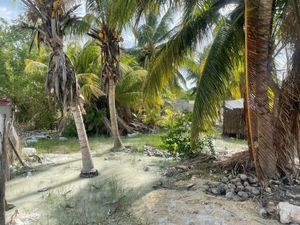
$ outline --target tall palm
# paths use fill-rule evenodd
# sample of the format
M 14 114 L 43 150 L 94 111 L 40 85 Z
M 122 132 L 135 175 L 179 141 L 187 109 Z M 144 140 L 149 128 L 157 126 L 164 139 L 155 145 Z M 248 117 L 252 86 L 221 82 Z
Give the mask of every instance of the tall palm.
M 90 151 L 90 147 L 87 137 L 80 107 L 79 89 L 74 68 L 70 60 L 64 51 L 64 37 L 66 33 L 78 19 L 73 13 L 79 7 L 78 5 L 72 6 L 71 1 L 51 0 L 21 0 L 27 8 L 27 14 L 28 18 L 31 22 L 31 24 L 22 24 L 26 28 L 32 29 L 34 34 L 34 40 L 37 40 L 38 47 L 42 44 L 46 45 L 51 50 L 46 81 L 46 86 L 50 99 L 54 101 L 58 106 L 64 109 L 70 107 L 73 114 L 77 130 L 82 157 L 82 168 L 80 176 L 83 177 L 90 177 L 97 176 L 98 172 L 94 167 Z
M 114 140 L 114 144 L 113 149 L 115 150 L 124 148 L 120 136 L 118 127 L 116 106 L 115 103 L 115 95 L 116 83 L 120 76 L 120 43 L 123 39 L 121 33 L 129 21 L 138 10 L 140 7 L 145 8 L 149 4 L 156 1 L 150 1 L 146 2 L 141 5 L 141 2 L 137 0 L 124 1 L 120 0 L 117 1 L 113 0 L 87 0 L 87 10 L 90 15 L 86 17 L 93 18 L 92 27 L 88 34 L 100 44 L 101 48 L 103 64 L 102 65 L 102 82 L 106 91 L 108 98 L 110 115 L 111 129 Z

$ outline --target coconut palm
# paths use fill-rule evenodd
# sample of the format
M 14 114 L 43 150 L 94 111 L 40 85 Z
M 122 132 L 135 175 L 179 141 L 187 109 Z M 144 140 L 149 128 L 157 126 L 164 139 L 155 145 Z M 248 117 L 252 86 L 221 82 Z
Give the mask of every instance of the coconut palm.
M 82 116 L 82 112 L 80 106 L 80 101 L 79 88 L 75 74 L 75 70 L 69 58 L 64 51 L 64 37 L 66 33 L 78 19 L 74 14 L 74 11 L 80 6 L 78 5 L 72 6 L 72 1 L 50 0 L 21 0 L 27 8 L 27 16 L 31 24 L 23 24 L 23 27 L 33 30 L 34 40 L 36 40 L 38 48 L 42 43 L 51 50 L 46 81 L 46 88 L 50 98 L 56 105 L 63 109 L 70 107 L 73 114 L 77 130 L 82 157 L 82 168 L 80 176 L 83 177 L 90 177 L 97 176 L 98 172 L 94 167 L 90 151 L 90 148 L 85 129 Z
M 261 1 L 248 1 L 247 4 L 251 3 L 251 7 L 244 7 L 244 1 L 214 1 L 188 1 L 185 5 L 183 18 L 181 24 L 173 30 L 174 34 L 169 42 L 164 45 L 150 66 L 150 76 L 145 90 L 149 96 L 157 95 L 172 78 L 176 69 L 183 64 L 185 59 L 200 42 L 211 27 L 215 27 L 214 39 L 205 58 L 199 82 L 197 87 L 192 126 L 192 139 L 198 138 L 200 131 L 206 130 L 212 126 L 217 118 L 220 103 L 226 93 L 235 68 L 243 63 L 243 54 L 247 54 L 246 66 L 247 70 L 246 96 L 248 125 L 249 149 L 256 165 L 257 172 L 260 179 L 276 175 L 276 160 L 273 148 L 273 116 L 276 111 L 277 91 L 278 87 L 272 78 L 273 63 L 276 47 L 274 43 L 274 35 L 278 35 L 278 29 L 272 27 L 272 23 L 277 20 L 282 21 L 283 17 L 273 14 L 279 10 L 285 11 L 285 1 Z M 219 9 L 227 5 L 229 3 L 236 3 L 235 7 L 226 17 L 219 15 Z M 244 13 L 245 11 L 247 37 L 246 41 L 247 45 L 245 52 L 244 48 Z M 270 91 L 274 97 L 269 96 Z M 282 164 L 287 162 L 283 160 Z
M 120 44 L 123 40 L 121 33 L 125 27 L 125 26 L 131 19 L 136 12 L 139 17 L 140 15 L 141 9 L 146 9 L 150 5 L 156 2 L 154 1 L 141 2 L 137 0 L 124 1 L 120 0 L 117 1 L 113 0 L 86 0 L 88 15 L 85 17 L 94 19 L 91 23 L 92 27 L 88 34 L 90 36 L 100 44 L 101 48 L 103 64 L 102 65 L 102 83 L 107 94 L 108 98 L 110 115 L 111 129 L 114 140 L 114 144 L 113 149 L 115 150 L 124 148 L 120 136 L 118 127 L 116 106 L 115 103 L 115 95 L 116 83 L 120 76 Z

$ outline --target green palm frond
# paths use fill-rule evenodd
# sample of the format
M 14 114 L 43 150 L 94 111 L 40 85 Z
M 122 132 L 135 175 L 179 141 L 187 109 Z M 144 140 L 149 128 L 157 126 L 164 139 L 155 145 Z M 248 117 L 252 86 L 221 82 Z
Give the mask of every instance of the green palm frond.
M 47 71 L 48 67 L 47 65 L 41 62 L 36 61 L 29 59 L 25 59 L 25 67 L 24 72 L 27 74 L 40 74 L 45 75 Z
M 92 98 L 95 98 L 96 99 L 100 97 L 105 95 L 104 92 L 101 91 L 101 81 L 99 77 L 95 74 L 91 73 L 80 73 L 82 74 L 77 74 L 77 77 L 80 88 L 80 92 L 84 99 L 89 102 Z
M 147 75 L 147 71 L 143 69 L 138 69 L 140 70 L 134 70 L 130 71 L 122 76 L 118 82 L 116 88 L 116 100 L 119 104 L 123 106 L 123 107 L 140 108 L 143 103 L 143 89 L 142 89 L 145 79 Z
M 172 79 L 175 74 L 176 69 L 182 65 L 185 59 L 195 48 L 200 39 L 204 38 L 210 27 L 214 22 L 216 22 L 219 16 L 218 9 L 212 4 L 208 4 L 202 8 L 197 8 L 197 15 L 193 16 L 187 21 L 183 21 L 179 26 L 174 28 L 173 31 L 175 33 L 165 45 L 164 45 L 150 65 L 149 76 L 145 86 L 146 97 L 152 97 L 158 95 L 159 91 L 165 88 Z
M 217 118 L 219 109 L 226 93 L 230 81 L 232 77 L 232 72 L 237 64 L 243 59 L 240 53 L 243 48 L 244 44 L 243 17 L 241 15 L 238 20 L 233 23 L 223 20 L 218 29 L 218 31 L 214 40 L 211 46 L 202 72 L 200 81 L 198 85 L 193 113 L 192 128 L 192 138 L 193 140 L 197 139 L 200 131 L 204 131 L 212 127 Z

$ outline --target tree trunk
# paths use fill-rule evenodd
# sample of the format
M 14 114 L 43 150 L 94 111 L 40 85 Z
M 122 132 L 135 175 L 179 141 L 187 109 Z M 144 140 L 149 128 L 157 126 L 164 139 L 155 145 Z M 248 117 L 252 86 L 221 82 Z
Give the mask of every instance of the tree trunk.
M 5 127 L 6 129 L 5 120 L 5 116 L 1 114 L 0 115 L 0 224 L 3 225 L 5 224 L 5 180 L 6 182 L 5 173 L 5 167 L 6 169 L 5 162 L 6 157 L 5 150 L 5 141 L 4 143 L 5 137 Z
M 80 176 L 90 178 L 98 175 L 98 172 L 94 167 L 91 155 L 90 148 L 84 124 L 80 107 L 78 104 L 74 104 L 71 108 L 75 123 L 77 130 L 81 153 L 82 155 L 82 168 Z
M 273 0 L 262 0 L 259 2 L 258 15 L 259 13 L 257 24 L 257 59 L 256 88 L 257 118 L 258 152 L 258 160 L 264 175 L 267 179 L 276 176 L 276 158 L 273 143 L 273 125 L 271 108 L 271 102 L 268 97 L 269 81 L 270 72 L 268 71 L 269 65 L 269 46 L 271 33 L 272 21 L 272 10 Z
M 116 150 L 122 149 L 123 147 L 122 141 L 121 141 L 118 128 L 117 115 L 115 103 L 115 82 L 113 79 L 109 78 L 108 85 L 108 89 L 109 107 L 110 116 L 111 126 L 111 130 L 114 140 L 114 145 L 113 149 Z
M 263 179 L 273 177 L 276 173 L 276 159 L 273 144 L 273 127 L 270 100 L 268 99 L 269 79 L 270 74 L 268 70 L 269 66 L 269 48 L 272 20 L 272 8 L 273 0 L 245 0 L 246 47 L 246 101 L 248 136 L 248 141 L 250 153 L 254 161 L 258 178 L 262 181 Z

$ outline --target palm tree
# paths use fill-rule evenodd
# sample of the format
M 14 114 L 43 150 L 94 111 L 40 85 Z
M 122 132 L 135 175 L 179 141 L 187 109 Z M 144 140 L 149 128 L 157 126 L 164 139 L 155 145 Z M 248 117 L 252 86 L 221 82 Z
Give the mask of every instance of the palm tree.
M 111 129 L 114 140 L 113 150 L 123 149 L 123 145 L 120 136 L 118 127 L 116 106 L 115 99 L 116 82 L 120 77 L 120 44 L 123 40 L 121 33 L 125 26 L 131 19 L 136 12 L 140 15 L 141 9 L 146 9 L 149 5 L 153 5 L 154 1 L 149 1 L 141 4 L 141 2 L 137 0 L 124 1 L 120 0 L 117 1 L 113 0 L 87 0 L 87 9 L 90 14 L 85 18 L 94 18 L 91 24 L 93 28 L 91 28 L 88 34 L 90 36 L 100 44 L 101 48 L 103 64 L 102 65 L 102 82 L 108 97 L 110 117 Z
M 162 48 L 150 66 L 150 75 L 146 86 L 146 90 L 149 96 L 157 95 L 171 79 L 176 69 L 183 64 L 186 57 L 204 37 L 210 27 L 215 27 L 215 36 L 204 61 L 200 79 L 197 87 L 192 126 L 192 141 L 199 137 L 199 131 L 205 131 L 213 125 L 217 117 L 220 103 L 227 91 L 234 70 L 237 65 L 243 65 L 243 56 L 246 52 L 246 92 L 249 139 L 249 149 L 256 165 L 257 174 L 261 180 L 276 175 L 276 160 L 273 148 L 273 134 L 272 129 L 274 120 L 272 120 L 273 115 L 277 108 L 275 104 L 279 95 L 275 92 L 278 87 L 272 78 L 272 68 L 273 54 L 276 49 L 274 43 L 274 36 L 280 32 L 271 26 L 274 20 L 282 20 L 282 16 L 274 16 L 274 10 L 284 9 L 285 1 L 276 1 L 273 5 L 273 1 L 246 1 L 247 7 L 244 7 L 244 1 L 219 1 L 190 1 L 185 3 L 184 14 L 181 24 L 173 30 L 174 34 Z M 230 12 L 225 18 L 218 13 L 219 9 L 223 7 L 229 3 L 236 3 L 235 9 Z M 246 26 L 246 51 L 244 47 L 244 26 Z M 246 24 L 244 24 L 244 10 L 245 12 Z M 274 97 L 268 96 L 271 91 Z M 283 160 L 282 165 L 287 160 Z
M 82 157 L 82 168 L 80 176 L 83 177 L 90 177 L 97 176 L 98 172 L 94 167 L 90 151 L 90 148 L 85 129 L 82 116 L 82 112 L 80 106 L 79 87 L 76 79 L 74 67 L 68 57 L 63 50 L 64 44 L 63 40 L 66 33 L 78 19 L 73 13 L 80 6 L 76 5 L 71 7 L 71 1 L 50 0 L 51 1 L 39 0 L 21 0 L 27 8 L 27 15 L 32 24 L 23 24 L 23 27 L 33 30 L 34 34 L 34 40 L 37 40 L 37 44 L 38 48 L 42 43 L 51 50 L 46 81 L 46 86 L 50 99 L 55 102 L 56 105 L 63 109 L 70 107 L 74 118 L 77 130 Z

